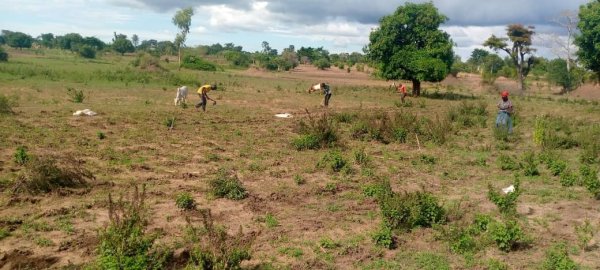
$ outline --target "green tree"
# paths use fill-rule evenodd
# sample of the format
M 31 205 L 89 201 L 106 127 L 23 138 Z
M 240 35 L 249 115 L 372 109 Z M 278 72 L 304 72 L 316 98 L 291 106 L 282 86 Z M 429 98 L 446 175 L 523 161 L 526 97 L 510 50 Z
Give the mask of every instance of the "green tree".
M 54 40 L 55 38 L 53 34 L 51 33 L 44 33 L 46 34 L 41 34 L 38 39 L 41 45 L 47 48 L 52 48 L 54 44 Z
M 9 34 L 5 36 L 6 40 L 6 44 L 10 46 L 10 47 L 22 49 L 23 48 L 31 48 L 34 39 L 31 36 L 21 32 L 9 32 Z
M 533 25 L 526 27 L 521 24 L 512 24 L 507 26 L 507 34 L 508 38 L 500 38 L 492 35 L 483 45 L 488 47 L 496 51 L 501 50 L 506 52 L 510 57 L 515 65 L 519 83 L 522 91 L 526 90 L 525 79 L 530 71 L 534 60 L 532 53 L 536 50 L 531 48 L 532 42 L 532 36 L 535 34 Z M 506 42 L 510 40 L 512 43 L 512 47 Z
M 188 34 L 190 30 L 191 22 L 191 18 L 194 14 L 193 8 L 189 7 L 180 10 L 176 12 L 176 13 L 172 19 L 172 23 L 179 28 L 181 32 L 177 34 L 174 43 L 178 51 L 178 56 L 179 64 L 181 67 L 181 49 L 184 45 Z
M 471 54 L 470 58 L 467 61 L 467 63 L 473 66 L 478 72 L 482 72 L 483 65 L 486 57 L 490 55 L 491 54 L 487 51 L 482 49 L 474 49 Z
M 580 35 L 576 36 L 575 43 L 579 48 L 577 54 L 582 64 L 587 68 L 595 72 L 600 78 L 600 47 L 598 42 L 600 35 L 600 0 L 594 0 L 584 5 L 580 6 L 579 13 L 579 20 L 578 27 L 580 31 Z
M 113 42 L 112 46 L 113 50 L 123 55 L 128 52 L 134 52 L 134 48 L 133 45 L 129 39 L 127 39 L 127 36 L 123 34 L 119 34 L 117 35 L 115 31 L 114 35 Z
M 133 34 L 131 40 L 135 50 L 135 47 L 136 49 L 139 43 L 139 37 L 135 34 Z
M 4 62 L 8 61 L 8 52 L 7 54 L 1 46 L 0 47 L 0 62 Z
M 76 51 L 79 44 L 83 43 L 83 38 L 80 34 L 76 33 L 70 33 L 63 36 L 59 36 L 55 38 L 55 41 L 60 49 L 67 50 Z
M 432 2 L 420 4 L 407 3 L 403 6 L 398 7 L 394 13 L 381 19 L 379 28 L 370 33 L 370 43 L 366 49 L 368 56 L 377 66 L 381 76 L 388 80 L 404 79 L 412 81 L 414 95 L 420 95 L 421 81 L 442 81 L 450 71 L 454 58 L 452 48 L 453 44 L 448 33 L 439 29 L 440 25 L 447 21 L 447 17 L 439 13 Z
M 581 85 L 583 78 L 585 72 L 576 66 L 571 64 L 569 71 L 566 60 L 557 58 L 551 61 L 549 61 L 546 67 L 547 71 L 547 78 L 550 82 L 562 87 L 561 93 L 565 93 L 575 89 Z
M 95 37 L 87 37 L 83 39 L 82 43 L 91 47 L 95 50 L 103 50 L 106 46 L 106 44 L 101 40 Z

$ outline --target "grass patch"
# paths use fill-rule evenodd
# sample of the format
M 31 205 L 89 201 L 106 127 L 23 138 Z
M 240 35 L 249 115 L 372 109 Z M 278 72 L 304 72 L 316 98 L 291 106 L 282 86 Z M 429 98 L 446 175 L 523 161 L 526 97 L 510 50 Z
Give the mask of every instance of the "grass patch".
M 213 178 L 209 183 L 211 194 L 217 198 L 225 198 L 235 200 L 241 200 L 247 197 L 248 193 L 237 176 L 234 172 L 229 172 L 224 169 L 220 169 L 217 174 L 216 178 Z
M 92 173 L 83 167 L 81 162 L 71 158 L 65 158 L 60 161 L 50 157 L 36 157 L 29 161 L 19 175 L 13 187 L 13 192 L 17 193 L 26 192 L 34 194 L 41 193 L 47 193 L 62 188 L 79 188 L 88 186 L 88 181 L 95 179 Z
M 196 208 L 196 203 L 191 194 L 187 192 L 182 192 L 178 194 L 177 194 L 175 202 L 176 206 L 180 209 L 185 210 L 191 210 Z

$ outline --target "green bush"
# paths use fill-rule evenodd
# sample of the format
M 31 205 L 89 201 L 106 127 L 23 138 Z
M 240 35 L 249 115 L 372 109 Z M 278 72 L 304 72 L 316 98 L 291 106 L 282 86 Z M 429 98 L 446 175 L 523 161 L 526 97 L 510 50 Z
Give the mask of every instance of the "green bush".
M 498 191 L 490 184 L 488 187 L 488 199 L 494 203 L 498 208 L 501 213 L 507 215 L 513 215 L 517 213 L 516 206 L 517 200 L 521 192 L 520 187 L 520 183 L 519 179 L 515 179 L 514 183 L 513 183 L 515 190 L 507 194 L 503 194 Z
M 360 148 L 362 149 L 356 150 L 354 152 L 354 159 L 355 163 L 360 164 L 358 165 L 366 166 L 370 164 L 371 160 L 367 153 L 366 153 L 364 148 Z
M 197 70 L 210 71 L 214 71 L 218 70 L 216 65 L 205 60 L 197 56 L 191 55 L 187 55 L 183 58 L 181 66 L 185 68 Z
M 162 68 L 160 65 L 160 60 L 159 58 L 148 53 L 138 53 L 135 59 L 130 63 L 135 67 L 137 67 L 141 69 L 146 69 L 154 67 L 157 68 Z
M 136 186 L 131 200 L 127 202 L 123 200 L 122 195 L 117 202 L 113 202 L 111 194 L 109 194 L 109 218 L 110 222 L 108 226 L 100 230 L 99 237 L 100 243 L 99 247 L 98 264 L 99 268 L 104 269 L 135 269 L 139 270 L 152 269 L 162 269 L 163 263 L 160 259 L 159 253 L 153 252 L 152 247 L 157 236 L 148 234 L 146 231 L 148 221 L 144 203 L 145 199 L 145 187 L 140 193 Z
M 235 174 L 229 173 L 224 169 L 220 169 L 215 179 L 210 180 L 209 184 L 212 195 L 218 198 L 225 198 L 235 200 L 240 200 L 245 198 L 249 195 L 246 190 L 243 186 L 241 182 Z
M 406 143 L 408 134 L 408 131 L 404 128 L 401 127 L 394 129 L 393 133 L 395 141 L 399 142 L 400 143 Z
M 22 166 L 24 165 L 31 159 L 28 153 L 27 154 L 27 149 L 23 146 L 18 146 L 14 154 L 14 159 L 15 163 Z
M 12 106 L 10 99 L 3 95 L 0 95 L 0 115 L 5 114 L 11 114 L 13 113 L 12 108 L 13 104 Z
M 502 170 L 506 170 L 515 171 L 521 169 L 521 164 L 516 161 L 515 158 L 507 155 L 501 154 L 498 159 L 498 163 L 500 167 Z
M 560 182 L 562 186 L 567 187 L 573 186 L 577 184 L 578 183 L 578 179 L 577 175 L 572 172 L 568 170 L 566 170 L 560 174 Z
M 539 171 L 537 167 L 537 162 L 535 158 L 535 154 L 532 152 L 526 152 L 523 157 L 523 163 L 524 175 L 527 176 L 535 176 L 539 175 Z
M 330 61 L 324 58 L 321 58 L 314 62 L 314 64 L 318 69 L 323 70 L 331 67 L 331 65 Z
M 25 168 L 21 171 L 13 188 L 13 192 L 28 192 L 33 194 L 42 193 L 47 193 L 62 188 L 79 188 L 88 186 L 88 181 L 94 179 L 93 174 L 84 168 L 79 161 L 70 158 L 66 158 L 59 163 L 57 160 L 47 157 L 37 157 L 31 159 L 25 164 Z
M 333 114 L 332 116 L 335 121 L 339 123 L 351 123 L 358 118 L 358 115 L 355 113 L 341 112 L 339 113 Z
M 105 133 L 101 131 L 99 131 L 95 134 L 97 134 L 97 138 L 100 140 L 104 140 L 106 137 Z
M 175 203 L 178 208 L 185 210 L 191 210 L 195 208 L 196 207 L 196 203 L 191 194 L 187 192 L 180 192 L 176 197 Z
M 338 129 L 333 120 L 326 112 L 317 119 L 313 118 L 309 113 L 309 119 L 308 123 L 301 120 L 297 127 L 297 131 L 302 135 L 293 140 L 292 145 L 298 150 L 310 149 L 334 147 L 337 143 L 338 139 Z
M 327 168 L 334 172 L 339 172 L 346 168 L 346 167 L 350 166 L 339 150 L 333 150 L 325 154 L 317 164 L 318 169 L 319 168 Z
M 580 173 L 582 180 L 582 182 L 586 188 L 596 199 L 600 199 L 600 180 L 598 177 L 598 170 L 586 165 L 583 165 L 580 169 Z
M 312 149 L 317 149 L 321 147 L 321 143 L 316 135 L 312 134 L 302 134 L 292 140 L 292 145 L 297 151 Z
M 392 231 L 389 227 L 385 226 L 381 226 L 381 228 L 375 232 L 373 233 L 372 238 L 376 245 L 379 246 L 389 249 L 393 249 L 395 246 L 395 240 Z
M 7 54 L 1 46 L 0 47 L 0 62 L 7 62 L 8 60 L 8 52 Z
M 385 225 L 392 229 L 399 229 L 410 230 L 416 227 L 430 227 L 435 224 L 443 223 L 446 219 L 446 214 L 443 207 L 438 203 L 438 199 L 432 194 L 428 192 L 420 191 L 400 194 L 394 193 L 388 183 L 378 198 L 380 207 Z
M 509 252 L 524 244 L 527 244 L 528 240 L 527 237 L 522 230 L 519 224 L 516 221 L 510 220 L 503 223 L 499 222 L 495 222 L 491 224 L 489 230 L 491 238 L 496 244 L 499 249 L 505 252 Z
M 547 164 L 548 166 L 548 168 L 552 174 L 552 175 L 557 176 L 561 175 L 563 171 L 567 168 L 567 164 L 565 161 L 561 160 L 552 160 Z
M 88 45 L 84 45 L 79 47 L 78 52 L 81 57 L 89 59 L 93 59 L 96 58 L 96 50 L 92 47 Z
M 573 261 L 569 256 L 566 245 L 563 243 L 553 245 L 546 253 L 545 258 L 541 268 L 544 270 L 575 270 L 580 269 L 580 266 Z
M 67 94 L 70 98 L 70 102 L 71 101 L 75 103 L 83 103 L 85 96 L 83 90 L 79 90 L 69 87 L 67 87 Z
M 483 102 L 476 103 L 463 101 L 460 105 L 450 108 L 447 115 L 448 119 L 452 122 L 456 123 L 460 127 L 485 127 L 488 114 L 487 109 L 487 105 Z

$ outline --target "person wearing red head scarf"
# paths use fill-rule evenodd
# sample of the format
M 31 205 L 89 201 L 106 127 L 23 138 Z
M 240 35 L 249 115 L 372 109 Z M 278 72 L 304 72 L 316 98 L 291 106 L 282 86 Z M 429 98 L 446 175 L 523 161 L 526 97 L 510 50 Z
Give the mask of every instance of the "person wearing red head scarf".
M 497 106 L 499 110 L 496 120 L 496 128 L 502 127 L 507 129 L 509 134 L 512 133 L 512 123 L 513 105 L 509 98 L 509 92 L 505 90 L 501 92 L 501 97 L 502 99 L 498 102 Z

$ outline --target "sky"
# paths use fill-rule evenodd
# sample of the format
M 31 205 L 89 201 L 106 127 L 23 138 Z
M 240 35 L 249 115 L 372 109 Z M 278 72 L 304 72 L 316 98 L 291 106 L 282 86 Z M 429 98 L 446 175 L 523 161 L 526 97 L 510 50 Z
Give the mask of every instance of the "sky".
M 0 0 L 3 11 L 0 17 L 0 29 L 23 32 L 36 37 L 43 33 L 62 35 L 69 33 L 79 33 L 84 36 L 95 36 L 109 43 L 114 32 L 126 34 L 130 37 L 135 33 L 140 39 L 173 40 L 179 29 L 170 21 L 177 10 L 192 6 L 195 12 L 186 46 L 232 43 L 243 46 L 245 51 L 259 51 L 263 41 L 267 41 L 271 47 L 280 51 L 290 45 L 301 47 L 322 47 L 332 53 L 350 52 L 362 52 L 362 48 L 368 44 L 370 30 L 377 28 L 380 17 L 393 13 L 397 7 L 404 4 L 405 0 L 219 0 Z M 554 34 L 565 39 L 566 31 L 554 22 L 565 11 L 577 12 L 579 6 L 591 0 L 433 0 L 434 5 L 449 19 L 440 29 L 448 32 L 456 45 L 454 51 L 466 61 L 474 48 L 484 48 L 480 45 L 491 35 L 505 36 L 506 24 L 517 23 L 535 26 L 537 34 L 533 44 L 538 48 L 537 55 L 552 58 L 556 56 L 555 50 L 550 49 L 550 41 Z M 426 1 L 413 0 L 414 4 Z

